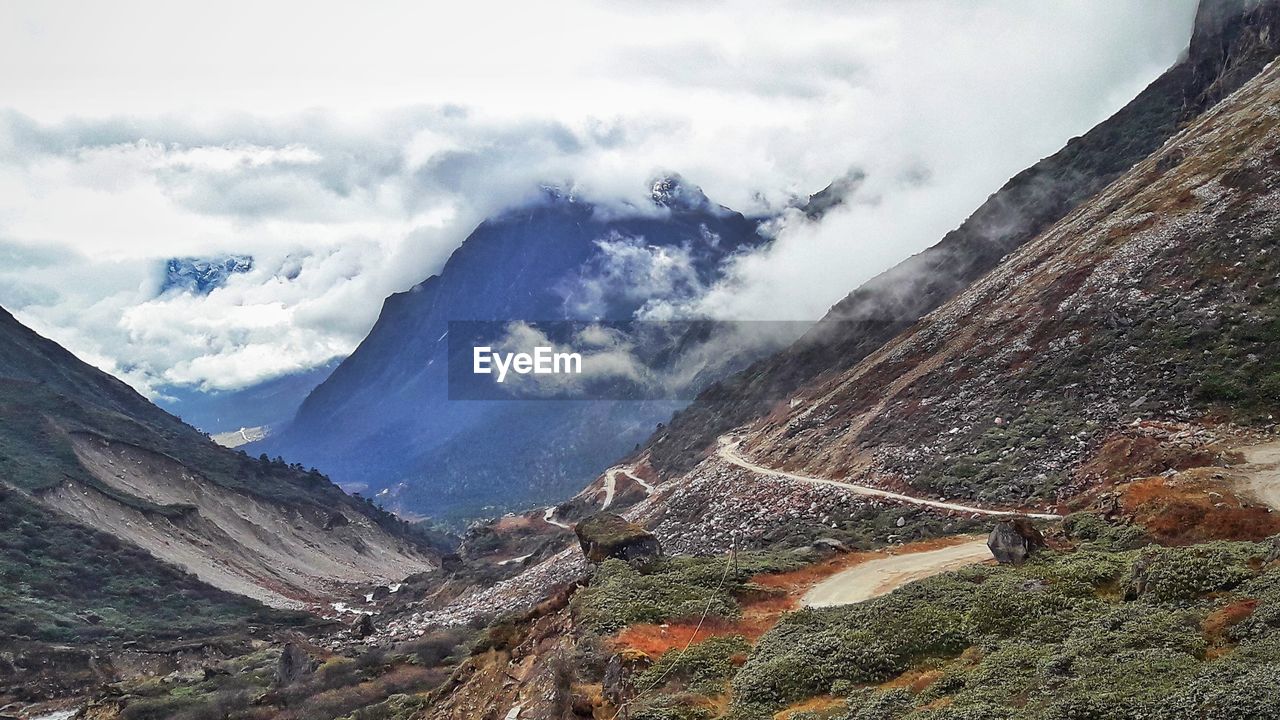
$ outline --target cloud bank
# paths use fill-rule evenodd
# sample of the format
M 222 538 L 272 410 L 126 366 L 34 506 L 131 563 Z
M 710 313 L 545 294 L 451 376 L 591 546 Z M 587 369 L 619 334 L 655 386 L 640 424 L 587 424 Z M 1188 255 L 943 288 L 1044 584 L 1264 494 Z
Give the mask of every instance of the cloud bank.
M 351 351 L 373 323 L 384 298 L 433 274 L 473 227 L 489 214 L 532 198 L 543 183 L 559 184 L 600 203 L 638 202 L 654 172 L 678 171 L 718 202 L 748 213 L 774 213 L 839 177 L 861 173 L 856 199 L 815 224 L 779 221 L 774 247 L 741 261 L 727 284 L 706 289 L 697 309 L 730 319 L 812 319 L 862 281 L 937 240 L 1009 177 L 1113 112 L 1176 59 L 1189 35 L 1195 0 L 1099 2 L 791 2 L 616 3 L 572 1 L 549 9 L 524 2 L 441 9 L 434 4 L 375 3 L 361 6 L 145 3 L 6 6 L 0 10 L 0 63 L 15 70 L 0 78 L 0 303 L 87 360 L 154 394 L 168 384 L 231 389 L 316 365 Z M 159 292 L 167 258 L 252 255 L 253 267 L 206 294 Z

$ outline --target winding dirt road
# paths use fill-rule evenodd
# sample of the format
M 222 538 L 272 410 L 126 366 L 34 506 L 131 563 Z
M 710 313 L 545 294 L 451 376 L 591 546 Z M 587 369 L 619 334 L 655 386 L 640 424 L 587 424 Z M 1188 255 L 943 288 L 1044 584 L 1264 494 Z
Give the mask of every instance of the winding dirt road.
M 597 496 L 600 492 L 606 494 L 600 510 L 608 509 L 612 504 L 616 493 L 618 475 L 623 475 L 640 485 L 645 491 L 647 495 L 651 495 L 655 489 L 653 485 L 634 474 L 630 466 L 622 466 L 608 469 L 605 473 L 602 490 L 596 492 Z
M 991 516 L 1001 516 L 1022 515 L 1038 519 L 1053 520 L 1062 519 L 1060 515 L 1053 514 L 990 509 L 943 501 L 920 498 L 904 494 L 832 479 L 812 477 L 763 467 L 741 456 L 738 452 L 739 440 L 726 436 L 720 438 L 717 455 L 729 463 L 759 474 L 780 477 L 812 484 L 837 487 L 856 494 L 944 510 Z
M 550 506 L 545 509 L 543 519 L 546 523 L 565 529 L 571 529 L 571 526 L 555 519 L 556 506 Z
M 944 572 L 991 560 L 992 556 L 983 538 L 974 538 L 961 543 L 928 551 L 887 556 L 861 563 L 827 578 L 810 589 L 802 598 L 802 604 L 809 607 L 825 607 L 857 603 L 887 594 L 908 583 Z
M 1246 465 L 1230 468 L 1234 471 L 1243 474 L 1245 488 L 1260 501 L 1273 509 L 1280 509 L 1280 440 L 1268 443 L 1240 449 L 1246 461 Z

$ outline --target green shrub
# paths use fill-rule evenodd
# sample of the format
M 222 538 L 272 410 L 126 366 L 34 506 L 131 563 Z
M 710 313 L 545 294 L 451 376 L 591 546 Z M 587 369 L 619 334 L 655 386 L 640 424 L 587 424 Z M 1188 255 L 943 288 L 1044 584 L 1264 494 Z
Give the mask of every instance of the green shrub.
M 690 691 L 705 695 L 716 695 L 724 692 L 726 683 L 736 671 L 735 659 L 739 656 L 745 658 L 752 648 L 743 637 L 735 636 L 713 637 L 691 646 L 686 650 L 678 648 L 667 652 L 637 679 L 636 687 L 640 689 L 657 688 L 674 681 L 685 685 Z
M 1128 595 L 1146 602 L 1174 602 L 1187 603 L 1209 593 L 1226 590 L 1236 587 L 1256 574 L 1249 562 L 1258 558 L 1259 550 L 1251 543 L 1219 543 L 1202 544 L 1191 548 L 1169 548 L 1151 547 L 1142 551 L 1132 565 L 1128 582 Z

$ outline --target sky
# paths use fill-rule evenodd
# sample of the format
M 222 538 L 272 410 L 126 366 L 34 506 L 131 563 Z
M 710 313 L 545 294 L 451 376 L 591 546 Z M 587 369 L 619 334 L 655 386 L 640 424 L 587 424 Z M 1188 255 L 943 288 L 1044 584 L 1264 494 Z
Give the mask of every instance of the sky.
M 581 196 L 606 204 L 638 200 L 656 175 L 678 172 L 717 202 L 743 212 L 781 214 L 770 249 L 741 259 L 722 286 L 710 289 L 697 311 L 734 320 L 812 320 L 864 280 L 937 241 L 1011 176 L 1113 113 L 1178 58 L 1189 38 L 1195 0 L 1053 0 L 737 1 L 409 3 L 249 2 L 0 2 L 0 303 L 38 331 L 153 397 L 172 385 L 232 390 L 349 354 L 372 326 L 384 298 L 427 278 L 482 218 L 533 198 L 542 184 L 570 186 Z M 161 290 L 167 258 L 252 255 L 255 266 L 207 295 Z M 841 176 L 863 175 L 856 200 L 816 225 L 796 222 L 785 208 Z

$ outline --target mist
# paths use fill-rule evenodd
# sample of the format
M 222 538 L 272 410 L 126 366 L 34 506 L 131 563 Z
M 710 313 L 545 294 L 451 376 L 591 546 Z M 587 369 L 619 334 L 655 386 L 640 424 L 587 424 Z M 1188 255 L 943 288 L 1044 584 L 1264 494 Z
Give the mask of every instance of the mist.
M 718 203 L 749 214 L 776 216 L 770 248 L 737 261 L 727 282 L 667 302 L 666 315 L 743 320 L 812 320 L 864 280 L 937 241 L 1011 176 L 1108 116 L 1176 60 L 1189 38 L 1195 2 L 890 2 L 735 3 L 571 3 L 551 11 L 517 3 L 471 8 L 382 3 L 354 11 L 338 5 L 133 3 L 85 7 L 54 2 L 0 10 L 0 56 L 9 71 L 0 80 L 0 304 L 87 360 L 154 396 L 172 384 L 232 390 L 349 354 L 375 322 L 382 300 L 438 271 L 452 250 L 487 216 L 538 197 L 542 185 L 556 185 L 620 213 L 643 205 L 651 178 L 677 171 Z M 159 293 L 166 259 L 252 255 L 254 267 L 207 293 Z M 788 208 L 851 171 L 864 178 L 846 203 L 813 224 Z

